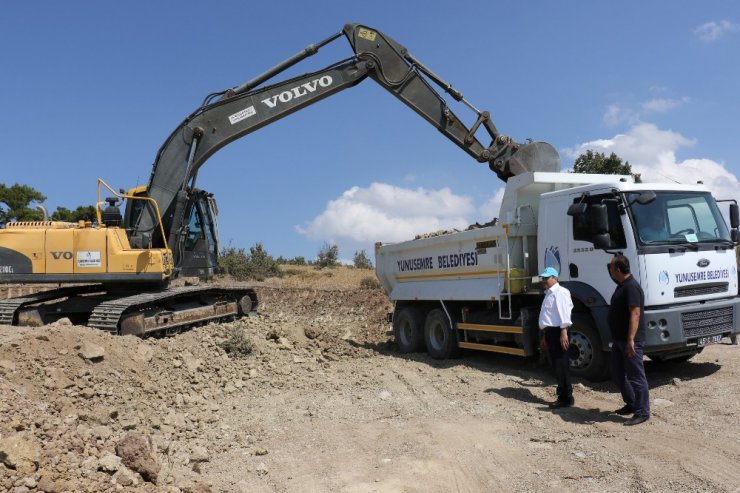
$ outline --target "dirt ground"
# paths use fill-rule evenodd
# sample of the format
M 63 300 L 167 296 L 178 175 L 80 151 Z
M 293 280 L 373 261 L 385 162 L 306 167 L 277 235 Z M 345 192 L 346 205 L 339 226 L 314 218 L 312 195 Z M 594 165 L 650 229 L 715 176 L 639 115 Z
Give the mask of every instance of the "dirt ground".
M 307 272 L 259 285 L 260 315 L 225 324 L 214 324 L 168 338 L 115 337 L 87 328 L 59 324 L 36 329 L 0 326 L 0 491 L 93 492 L 116 491 L 221 492 L 313 492 L 652 491 L 740 491 L 740 346 L 714 345 L 683 365 L 646 362 L 653 412 L 651 421 L 635 427 L 622 426 L 625 418 L 609 413 L 622 405 L 611 383 L 577 382 L 574 408 L 553 412 L 546 408 L 554 393 L 554 378 L 536 362 L 506 355 L 466 352 L 458 359 L 439 362 L 424 354 L 400 355 L 395 351 L 384 315 L 392 308 L 381 290 L 360 288 L 359 280 L 373 273 L 343 269 L 331 273 Z M 252 353 L 238 359 L 218 345 L 236 330 L 244 330 L 253 346 Z M 126 446 L 134 436 L 145 440 L 134 455 L 150 459 L 144 465 L 129 462 Z

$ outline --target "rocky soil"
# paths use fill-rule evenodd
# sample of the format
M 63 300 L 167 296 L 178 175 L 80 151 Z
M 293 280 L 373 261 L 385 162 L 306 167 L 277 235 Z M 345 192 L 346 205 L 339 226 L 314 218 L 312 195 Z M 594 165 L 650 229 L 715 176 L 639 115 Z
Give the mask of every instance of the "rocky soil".
M 404 356 L 395 352 L 384 316 L 391 306 L 381 291 L 309 276 L 302 285 L 295 278 L 260 285 L 260 315 L 225 324 L 214 324 L 167 338 L 114 337 L 85 327 L 58 324 L 35 329 L 0 326 L 0 491 L 23 492 L 272 492 L 317 491 L 368 492 L 529 491 L 740 491 L 740 346 L 712 345 L 690 362 L 678 365 L 647 363 L 654 418 L 639 427 L 622 427 L 623 418 L 609 412 L 622 404 L 610 383 L 577 383 L 575 408 L 552 413 L 545 404 L 553 398 L 554 378 L 535 362 L 501 355 L 469 352 L 457 360 L 438 362 L 423 354 Z M 252 352 L 242 357 L 224 350 L 223 343 L 243 330 Z

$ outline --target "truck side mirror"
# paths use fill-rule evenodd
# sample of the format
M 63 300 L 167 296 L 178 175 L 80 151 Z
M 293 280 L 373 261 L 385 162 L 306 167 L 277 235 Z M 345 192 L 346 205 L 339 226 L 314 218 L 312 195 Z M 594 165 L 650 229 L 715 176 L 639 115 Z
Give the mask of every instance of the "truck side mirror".
M 609 233 L 603 233 L 594 235 L 593 240 L 594 248 L 599 249 L 606 249 L 610 247 L 611 239 Z
M 730 217 L 731 229 L 736 230 L 740 225 L 740 214 L 738 204 L 734 203 L 730 203 Z
M 643 192 L 638 195 L 634 202 L 636 202 L 641 205 L 646 205 L 654 201 L 657 196 L 655 192 L 651 190 L 648 190 Z
M 574 203 L 569 206 L 567 211 L 567 215 L 573 217 L 582 216 L 586 214 L 587 208 L 587 204 L 582 202 Z
M 589 222 L 590 222 L 592 231 L 596 234 L 608 233 L 608 217 L 606 204 L 593 204 L 588 208 L 589 216 Z
M 735 243 L 736 243 L 740 242 L 740 231 L 737 229 L 731 229 L 731 240 Z
M 611 238 L 609 232 L 607 205 L 603 204 L 593 204 L 588 207 L 588 220 L 592 234 L 591 241 L 596 249 L 608 249 L 611 245 Z

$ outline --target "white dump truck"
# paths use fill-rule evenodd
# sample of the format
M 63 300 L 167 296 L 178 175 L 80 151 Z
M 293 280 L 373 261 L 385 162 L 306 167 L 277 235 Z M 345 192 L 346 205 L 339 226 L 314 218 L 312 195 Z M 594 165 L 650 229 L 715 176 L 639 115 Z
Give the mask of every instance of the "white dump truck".
M 463 348 L 532 356 L 538 351 L 538 316 L 543 294 L 536 274 L 548 266 L 560 271 L 560 282 L 571 291 L 574 304 L 570 355 L 573 374 L 597 381 L 607 376 L 610 333 L 607 322 L 608 305 L 615 286 L 606 269 L 612 255 L 621 251 L 630 261 L 632 273 L 645 291 L 646 338 L 645 353 L 654 360 L 689 360 L 706 346 L 737 335 L 740 302 L 735 248 L 740 238 L 737 203 L 729 204 L 730 230 L 726 224 L 715 199 L 704 185 L 635 183 L 631 176 L 541 172 L 526 172 L 507 180 L 499 218 L 492 225 L 398 243 L 376 245 L 376 274 L 395 307 L 391 317 L 396 344 L 401 352 L 427 351 L 435 359 L 449 358 Z

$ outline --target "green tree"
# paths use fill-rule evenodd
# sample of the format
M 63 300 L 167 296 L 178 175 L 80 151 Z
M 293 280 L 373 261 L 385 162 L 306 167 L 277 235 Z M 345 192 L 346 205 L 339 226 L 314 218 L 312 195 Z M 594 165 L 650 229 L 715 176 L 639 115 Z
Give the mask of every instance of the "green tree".
M 88 206 L 79 206 L 73 211 L 61 206 L 56 209 L 51 215 L 51 219 L 55 221 L 72 222 L 76 222 L 82 220 L 88 220 L 93 221 L 97 218 L 95 206 L 90 205 Z
M 13 220 L 20 221 L 37 221 L 43 219 L 43 214 L 39 211 L 31 207 L 32 202 L 40 203 L 47 199 L 45 196 L 31 187 L 26 185 L 14 184 L 9 188 L 0 182 L 0 223 L 6 223 Z
M 325 243 L 319 251 L 317 255 L 316 268 L 332 267 L 336 267 L 338 264 L 338 260 L 339 250 L 337 245 L 333 244 Z
M 293 258 L 284 258 L 283 256 L 279 256 L 276 260 L 277 264 L 290 265 L 301 265 L 299 266 L 307 265 L 307 262 L 303 256 L 297 256 Z
M 270 277 L 279 277 L 281 274 L 278 263 L 264 248 L 262 244 L 258 242 L 254 246 L 250 247 L 249 261 L 251 265 L 252 275 L 255 279 L 260 280 Z
M 581 154 L 574 162 L 573 173 L 613 174 L 632 175 L 637 183 L 641 182 L 641 178 L 639 173 L 633 173 L 631 166 L 628 161 L 622 162 L 622 159 L 613 152 L 607 157 L 602 153 L 595 152 L 588 150 L 585 154 Z
M 244 249 L 231 246 L 227 246 L 221 251 L 218 259 L 219 269 L 223 274 L 231 275 L 233 277 L 237 280 L 245 280 L 249 279 L 249 259 Z
M 224 248 L 219 257 L 219 267 L 221 272 L 225 274 L 229 274 L 237 280 L 244 280 L 253 279 L 261 281 L 269 277 L 280 277 L 282 274 L 277 263 L 272 256 L 268 254 L 260 242 L 251 247 L 248 255 L 244 249 L 231 246 Z
M 355 253 L 353 259 L 354 263 L 354 267 L 360 269 L 373 269 L 373 264 L 371 260 L 364 249 Z

